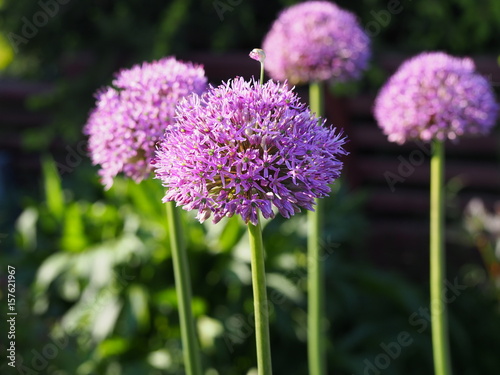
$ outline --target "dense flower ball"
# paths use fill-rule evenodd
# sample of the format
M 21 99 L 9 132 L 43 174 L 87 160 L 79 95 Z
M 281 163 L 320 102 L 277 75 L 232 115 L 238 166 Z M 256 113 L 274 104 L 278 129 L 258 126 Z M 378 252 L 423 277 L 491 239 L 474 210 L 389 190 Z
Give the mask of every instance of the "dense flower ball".
M 263 50 L 267 52 L 266 69 L 272 78 L 278 80 L 287 80 L 292 84 L 298 84 L 333 79 L 339 82 L 357 78 L 366 67 L 370 56 L 370 40 L 358 23 L 354 15 L 332 3 L 325 1 L 311 1 L 289 7 L 282 12 L 274 23 L 263 41 Z
M 330 190 L 329 185 L 339 176 L 343 164 L 337 158 L 346 153 L 342 147 L 346 140 L 335 129 L 324 127 L 286 85 L 269 81 L 263 85 L 238 78 L 215 88 L 211 87 L 202 97 L 194 95 L 182 100 L 177 109 L 176 124 L 168 129 L 158 148 L 154 162 L 157 176 L 168 189 L 163 201 L 175 201 L 187 210 L 198 210 L 197 218 L 202 222 L 213 214 L 213 221 L 218 222 L 222 217 L 240 214 L 246 222 L 256 224 L 259 209 L 265 218 L 274 217 L 273 204 L 286 219 L 303 208 L 313 210 L 314 198 L 326 196 Z
M 99 173 L 106 188 L 110 188 L 116 175 L 121 172 L 138 182 L 147 176 L 151 171 L 150 163 L 155 151 L 154 146 L 167 127 L 173 123 L 176 105 L 180 99 L 193 92 L 200 93 L 206 89 L 206 80 L 202 66 L 180 62 L 171 56 L 151 63 L 144 63 L 119 72 L 113 82 L 113 87 L 106 87 L 98 92 L 96 107 L 91 113 L 83 132 L 89 136 L 89 148 L 93 164 L 102 166 Z
M 466 134 L 487 134 L 495 123 L 498 107 L 489 82 L 475 71 L 475 65 L 471 59 L 454 57 L 441 52 L 425 52 L 403 63 L 396 73 L 391 77 L 379 93 L 375 101 L 374 116 L 390 141 L 402 144 L 408 140 L 419 139 L 424 141 L 454 139 Z

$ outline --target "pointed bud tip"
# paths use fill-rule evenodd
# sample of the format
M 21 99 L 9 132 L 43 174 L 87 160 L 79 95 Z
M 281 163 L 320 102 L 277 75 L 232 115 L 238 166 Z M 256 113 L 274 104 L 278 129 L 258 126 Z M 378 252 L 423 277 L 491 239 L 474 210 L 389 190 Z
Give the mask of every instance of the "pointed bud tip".
M 266 57 L 265 52 L 261 49 L 256 48 L 252 50 L 249 55 L 251 58 L 260 62 L 263 63 Z

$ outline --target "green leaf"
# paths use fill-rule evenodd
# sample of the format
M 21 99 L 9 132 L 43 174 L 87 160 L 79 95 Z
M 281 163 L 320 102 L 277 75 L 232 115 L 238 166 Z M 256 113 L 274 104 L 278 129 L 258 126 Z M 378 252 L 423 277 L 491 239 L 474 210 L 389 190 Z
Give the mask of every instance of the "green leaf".
M 42 162 L 42 167 L 44 179 L 45 198 L 47 206 L 49 210 L 57 219 L 61 220 L 64 212 L 64 197 L 61 184 L 61 180 L 54 162 L 49 156 L 45 156 Z
M 149 295 L 147 291 L 143 286 L 136 284 L 130 286 L 128 295 L 131 308 L 133 316 L 136 322 L 138 327 L 143 330 L 149 328 L 150 319 L 148 302 L 149 298 Z
M 219 245 L 222 252 L 230 252 L 239 241 L 245 232 L 245 230 L 241 224 L 241 220 L 239 219 L 238 214 L 228 219 L 226 224 L 220 235 L 219 240 Z
M 122 308 L 122 303 L 117 296 L 112 295 L 109 293 L 105 299 L 101 296 L 96 302 L 96 306 L 93 310 L 93 316 L 95 319 L 92 325 L 92 335 L 95 340 L 100 341 L 112 333 L 115 326 L 120 312 Z
M 167 370 L 171 367 L 173 363 L 173 359 L 172 356 L 168 350 L 164 349 L 161 349 L 154 352 L 152 352 L 148 355 L 147 360 L 150 365 L 158 369 Z
M 206 313 L 207 309 L 207 305 L 205 300 L 201 298 L 194 296 L 192 299 L 192 305 L 193 315 L 196 317 Z
M 275 290 L 269 292 L 269 297 L 272 302 L 276 304 L 280 304 L 283 303 L 283 297 L 284 297 L 296 303 L 300 303 L 304 298 L 303 294 L 296 284 L 295 284 L 286 277 L 280 274 L 276 273 L 268 273 L 266 275 L 267 287 Z
M 138 184 L 128 180 L 127 191 L 133 203 L 135 209 L 139 212 L 154 217 L 162 214 L 163 206 L 161 203 L 161 196 L 158 196 L 157 192 L 161 190 L 158 189 L 159 182 L 156 180 L 145 180 Z M 161 210 L 158 210 L 159 206 Z
M 34 302 L 33 309 L 35 313 L 40 314 L 46 312 L 49 303 L 47 293 L 49 287 L 52 282 L 69 267 L 72 261 L 67 255 L 66 253 L 56 253 L 46 259 L 42 265 L 38 269 L 33 286 L 34 292 Z
M 34 289 L 37 294 L 45 294 L 49 286 L 58 276 L 69 268 L 72 262 L 71 258 L 65 253 L 55 253 L 46 259 L 38 269 L 35 279 L 34 284 Z
M 27 208 L 19 217 L 16 223 L 16 227 L 17 233 L 19 237 L 19 246 L 24 249 L 29 250 L 35 250 L 37 243 L 37 237 L 36 224 L 38 220 L 39 216 L 39 212 L 34 208 Z
M 15 54 L 12 46 L 9 41 L 4 35 L 4 33 L 0 34 L 0 71 L 4 70 L 4 69 L 12 63 Z M 0 8 L 3 4 L 3 0 L 0 3 Z
M 159 307 L 166 307 L 177 308 L 177 298 L 176 291 L 174 287 L 170 287 L 156 293 L 153 298 L 154 303 Z
M 219 336 L 224 332 L 224 328 L 222 324 L 219 320 L 214 319 L 205 315 L 201 315 L 197 320 L 197 328 L 200 342 L 202 349 L 214 349 L 215 343 L 215 339 Z
M 103 359 L 112 356 L 119 355 L 126 352 L 130 348 L 130 343 L 127 339 L 120 337 L 112 337 L 105 340 L 100 343 L 97 349 L 98 355 Z
M 84 224 L 83 224 L 81 208 L 78 203 L 74 202 L 67 207 L 64 223 L 64 226 L 61 241 L 61 245 L 63 250 L 71 252 L 79 252 L 83 250 L 87 247 L 87 239 L 85 233 Z
M 23 149 L 31 151 L 47 150 L 54 136 L 54 132 L 51 128 L 46 128 L 42 133 L 38 127 L 34 127 L 33 129 L 27 129 L 24 133 L 22 139 L 22 143 Z

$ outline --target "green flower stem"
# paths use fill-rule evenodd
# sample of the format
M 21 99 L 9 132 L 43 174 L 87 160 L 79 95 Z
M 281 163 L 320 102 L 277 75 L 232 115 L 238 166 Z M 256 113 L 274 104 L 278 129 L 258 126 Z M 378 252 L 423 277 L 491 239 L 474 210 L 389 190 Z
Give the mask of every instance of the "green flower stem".
M 173 265 L 176 290 L 178 301 L 178 305 L 185 369 L 187 375 L 202 375 L 202 371 L 200 358 L 191 303 L 192 297 L 189 268 L 185 245 L 183 241 L 181 225 L 179 213 L 175 206 L 175 202 L 167 202 L 166 207 Z
M 430 174 L 431 172 L 430 193 L 430 288 L 432 328 L 432 336 L 434 363 L 436 375 L 451 375 L 451 366 L 448 336 L 447 307 L 445 303 L 444 288 L 445 271 L 444 212 L 444 142 L 435 140 L 432 145 L 432 152 Z
M 262 60 L 260 63 L 260 79 L 259 81 L 262 86 L 264 83 L 264 63 Z
M 272 367 L 269 328 L 269 309 L 267 297 L 265 272 L 264 251 L 260 222 L 255 225 L 248 223 L 248 230 L 250 242 L 251 254 L 251 268 L 254 304 L 256 338 L 257 360 L 258 375 L 272 375 Z
M 323 199 L 316 199 L 315 212 L 308 211 L 308 259 L 307 263 L 308 273 L 308 351 L 309 375 L 326 375 L 327 371 L 325 331 L 323 333 L 324 305 L 324 274 L 321 262 L 322 256 L 322 251 L 320 242 L 323 235 L 323 222 L 322 215 L 323 209 Z M 323 85 L 322 82 L 315 82 L 310 84 L 309 89 L 309 101 L 311 111 L 315 113 L 318 118 L 322 116 L 324 111 Z

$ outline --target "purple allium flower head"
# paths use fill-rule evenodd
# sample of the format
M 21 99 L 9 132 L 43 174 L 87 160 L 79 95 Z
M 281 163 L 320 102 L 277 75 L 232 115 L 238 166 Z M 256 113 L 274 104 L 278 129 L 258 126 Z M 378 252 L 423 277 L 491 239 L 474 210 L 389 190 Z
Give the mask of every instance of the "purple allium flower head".
M 107 87 L 99 91 L 96 96 L 97 100 L 96 107 L 91 113 L 83 132 L 89 136 L 89 148 L 93 164 L 102 166 L 99 173 L 106 188 L 110 188 L 116 175 L 121 172 L 138 182 L 147 176 L 152 170 L 150 163 L 154 155 L 154 145 L 163 134 L 166 128 L 173 123 L 176 105 L 180 99 L 193 92 L 200 93 L 206 89 L 206 79 L 202 66 L 181 62 L 172 57 L 167 57 L 157 61 L 136 66 L 119 72 L 112 83 L 114 87 Z
M 358 78 L 367 65 L 370 57 L 370 40 L 351 12 L 344 10 L 332 3 L 325 1 L 311 1 L 298 4 L 285 9 L 274 22 L 263 42 L 263 48 L 267 56 L 265 68 L 273 79 L 280 80 L 287 80 L 292 84 L 299 84 L 332 79 L 340 82 Z
M 265 218 L 274 217 L 273 204 L 286 219 L 303 209 L 313 210 L 314 198 L 326 196 L 330 192 L 329 184 L 339 177 L 342 165 L 338 157 L 347 153 L 342 149 L 345 141 L 342 135 L 318 123 L 318 119 L 300 102 L 296 94 L 285 85 L 269 81 L 263 85 L 237 78 L 216 88 L 212 87 L 202 96 L 194 95 L 182 100 L 177 109 L 175 126 L 169 127 L 158 147 L 154 163 L 157 176 L 168 189 L 163 201 L 175 201 L 187 210 L 198 210 L 197 218 L 202 222 L 213 214 L 213 221 L 217 222 L 227 215 L 240 214 L 245 222 L 256 224 L 259 209 Z
M 487 134 L 495 123 L 499 107 L 496 102 L 491 86 L 485 78 L 475 72 L 475 65 L 471 59 L 454 57 L 441 52 L 425 52 L 406 61 L 381 89 L 375 101 L 374 114 L 378 123 L 390 141 L 402 144 L 408 140 L 419 139 L 424 141 L 454 139 L 466 134 Z

